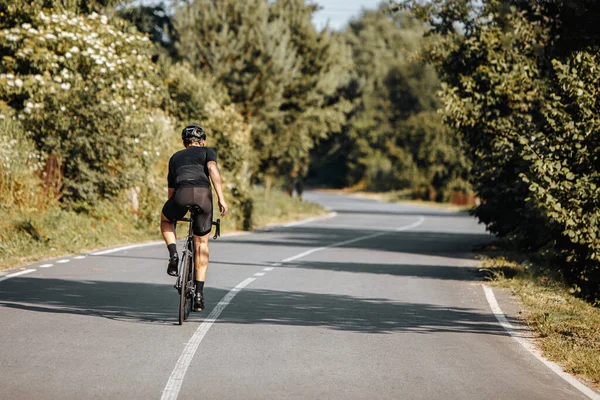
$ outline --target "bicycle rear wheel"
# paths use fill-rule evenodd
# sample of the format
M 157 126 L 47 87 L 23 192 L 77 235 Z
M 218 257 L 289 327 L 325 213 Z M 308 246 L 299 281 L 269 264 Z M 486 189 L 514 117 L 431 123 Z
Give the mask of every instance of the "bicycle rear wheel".
M 190 272 L 191 260 L 190 253 L 186 250 L 184 250 L 182 260 L 182 264 L 180 269 L 181 287 L 180 293 L 179 316 L 179 325 L 181 325 L 187 318 L 189 314 L 189 310 L 191 307 L 191 302 L 188 295 L 189 288 L 188 287 L 190 283 L 188 277 Z

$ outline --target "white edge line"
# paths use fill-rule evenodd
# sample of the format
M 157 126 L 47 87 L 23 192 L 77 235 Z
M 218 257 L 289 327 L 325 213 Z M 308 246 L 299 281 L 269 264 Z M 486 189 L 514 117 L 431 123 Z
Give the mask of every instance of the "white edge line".
M 29 269 L 25 270 L 14 273 L 1 277 L 0 278 L 0 282 L 4 281 L 8 279 L 23 275 L 31 273 L 36 271 L 36 269 Z
M 41 264 L 43 265 L 39 265 L 38 268 L 48 268 L 53 266 L 55 264 Z
M 162 394 L 161 400 L 176 399 L 183 383 L 184 378 L 195 353 L 204 337 L 210 328 L 225 308 L 240 291 L 249 284 L 253 282 L 256 278 L 247 278 L 227 293 L 215 307 L 205 320 L 200 325 L 192 337 L 188 342 L 177 362 L 175 367 L 171 374 Z
M 337 212 L 334 211 L 325 216 L 315 217 L 303 220 L 297 221 L 282 225 L 284 227 L 292 227 L 310 223 L 312 222 L 330 219 L 336 216 L 337 216 Z
M 498 303 L 491 288 L 484 284 L 482 286 L 487 300 L 494 315 L 501 325 L 510 335 L 515 340 L 540 361 L 562 378 L 592 400 L 600 400 L 600 395 L 586 386 L 574 377 L 564 371 L 560 365 L 546 359 L 539 350 L 534 347 L 532 343 L 521 336 L 505 316 Z
M 58 263 L 62 264 L 67 263 L 71 261 L 70 259 L 60 259 L 62 260 L 57 260 L 56 263 Z
M 261 276 L 263 276 L 266 274 L 263 272 L 258 272 L 253 275 L 259 277 Z
M 262 269 L 264 270 L 262 271 L 271 271 L 275 269 L 272 267 L 266 267 Z
M 136 248 L 140 248 L 159 245 L 160 244 L 164 244 L 164 242 L 162 241 L 156 241 L 154 242 L 146 243 L 123 246 L 110 249 L 91 253 L 89 254 L 94 256 L 108 254 L 120 251 Z

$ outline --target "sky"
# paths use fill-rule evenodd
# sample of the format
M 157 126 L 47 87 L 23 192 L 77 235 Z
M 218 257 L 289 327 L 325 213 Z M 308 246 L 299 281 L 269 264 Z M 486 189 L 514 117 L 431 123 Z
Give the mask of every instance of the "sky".
M 322 9 L 313 15 L 313 22 L 318 30 L 320 30 L 328 24 L 330 29 L 339 30 L 343 28 L 353 17 L 358 17 L 360 14 L 362 9 L 376 9 L 381 1 L 382 0 L 313 0 L 312 2 L 322 7 Z
M 357 17 L 361 14 L 362 9 L 376 9 L 383 0 L 311 0 L 306 2 L 319 5 L 322 9 L 314 14 L 313 18 L 313 22 L 318 30 L 322 29 L 326 26 L 334 30 L 341 30 L 352 18 Z M 149 5 L 164 2 L 164 0 L 136 0 L 130 4 L 142 4 Z

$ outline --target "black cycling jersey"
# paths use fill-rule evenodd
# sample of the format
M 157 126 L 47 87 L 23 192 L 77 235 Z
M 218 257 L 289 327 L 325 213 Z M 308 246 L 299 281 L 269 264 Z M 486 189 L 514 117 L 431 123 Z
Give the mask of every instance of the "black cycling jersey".
M 189 147 L 174 154 L 169 161 L 168 188 L 199 187 L 211 187 L 208 175 L 208 161 L 217 161 L 217 156 L 216 149 L 197 146 L 189 146 Z

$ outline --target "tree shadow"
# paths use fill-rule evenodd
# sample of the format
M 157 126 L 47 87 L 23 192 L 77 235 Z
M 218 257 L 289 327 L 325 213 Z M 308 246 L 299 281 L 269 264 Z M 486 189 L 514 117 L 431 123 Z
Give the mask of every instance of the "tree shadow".
M 278 235 L 277 239 L 273 238 L 271 232 L 258 233 L 251 238 L 241 237 L 231 242 L 238 244 L 248 244 L 262 246 L 286 246 L 314 248 L 372 234 L 383 233 L 383 235 L 365 240 L 358 241 L 342 246 L 347 248 L 363 249 L 429 255 L 446 255 L 471 253 L 475 246 L 481 246 L 489 242 L 494 238 L 486 233 L 462 233 L 450 232 L 412 231 L 395 232 L 372 229 L 353 230 L 345 228 L 334 228 L 297 226 L 292 228 L 282 228 L 275 231 Z
M 244 289 L 216 322 L 220 324 L 250 324 L 323 327 L 334 330 L 376 334 L 388 334 L 402 332 L 412 332 L 424 334 L 439 333 L 470 333 L 507 336 L 506 332 L 497 322 L 493 314 L 480 312 L 475 309 L 393 301 L 388 299 L 376 298 L 360 298 L 346 295 L 309 293 L 296 291 L 250 290 Z
M 3 283 L 0 287 L 0 307 L 13 308 L 39 312 L 100 317 L 118 321 L 159 324 L 173 324 L 177 318 L 179 296 L 173 285 L 160 284 L 99 281 L 81 281 L 27 277 L 28 278 L 14 278 Z
M 335 330 L 361 333 L 384 334 L 399 332 L 433 333 L 437 332 L 506 335 L 505 331 L 496 321 L 493 315 L 468 308 L 402 302 L 379 298 L 364 298 L 345 295 L 256 289 L 246 288 L 237 295 L 215 323 L 222 324 L 247 324 L 322 327 Z M 0 307 L 37 312 L 99 317 L 122 322 L 172 325 L 177 323 L 178 297 L 172 285 L 97 281 L 78 281 L 30 278 L 14 278 L 0 286 Z M 229 290 L 218 288 L 206 288 L 207 308 L 201 314 L 193 313 L 190 319 L 191 323 L 197 323 L 207 316 Z
M 381 275 L 400 276 L 444 280 L 469 281 L 481 280 L 486 276 L 474 267 L 443 265 L 403 264 L 363 263 L 343 262 L 332 262 L 308 261 L 304 262 L 284 263 L 276 268 L 296 268 L 342 272 L 376 274 Z
M 413 217 L 415 216 L 448 218 L 449 217 L 460 218 L 469 217 L 470 213 L 469 210 L 454 211 L 442 210 L 438 211 L 434 210 L 369 210 L 336 209 L 334 211 L 338 214 L 347 214 L 356 215 L 360 214 L 371 215 L 380 215 L 384 216 L 387 215 Z M 381 204 L 377 202 L 377 206 L 381 207 Z

